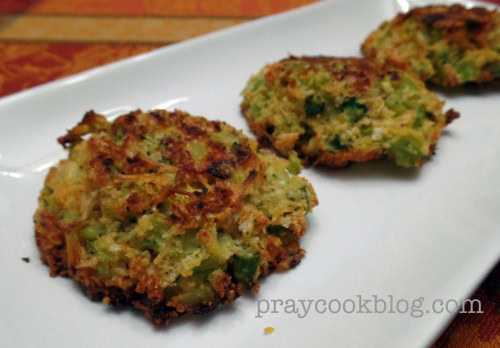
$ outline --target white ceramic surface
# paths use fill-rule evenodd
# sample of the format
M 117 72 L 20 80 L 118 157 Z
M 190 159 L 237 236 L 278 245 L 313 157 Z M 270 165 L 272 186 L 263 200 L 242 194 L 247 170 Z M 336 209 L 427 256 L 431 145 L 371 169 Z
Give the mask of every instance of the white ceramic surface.
M 201 317 L 177 319 L 168 330 L 156 330 L 141 316 L 129 310 L 116 311 L 102 304 L 90 302 L 70 279 L 48 277 L 48 268 L 41 264 L 33 236 L 32 215 L 36 208 L 36 199 L 49 165 L 64 155 L 54 140 L 91 108 L 100 111 L 136 107 L 149 108 L 174 99 L 183 110 L 212 119 L 222 119 L 250 134 L 239 109 L 240 92 L 250 75 L 262 66 L 291 54 L 360 55 L 359 47 L 364 37 L 382 21 L 393 16 L 407 1 L 369 0 L 339 0 L 325 2 L 222 31 L 99 68 L 0 99 L 0 347 L 42 346 L 142 346 L 183 347 L 196 345 L 227 347 L 257 346 L 261 347 L 382 346 L 421 346 L 430 342 L 454 315 L 425 313 L 420 319 L 407 314 L 310 313 L 304 318 L 282 312 L 255 318 L 259 301 L 275 299 L 356 300 L 356 295 L 411 300 L 425 297 L 424 312 L 434 299 L 465 299 L 496 262 L 500 253 L 500 89 L 488 88 L 473 91 L 459 90 L 443 95 L 448 106 L 459 110 L 462 116 L 449 127 L 440 141 L 436 156 L 420 170 L 401 169 L 384 162 L 357 164 L 343 170 L 309 169 L 302 172 L 315 186 L 321 204 L 310 215 L 308 232 L 302 243 L 308 254 L 294 271 L 273 275 L 264 281 L 259 295 L 245 295 L 233 304 Z M 262 335 L 266 326 L 277 328 L 273 335 Z M 22 262 L 21 257 L 30 257 L 31 263 Z

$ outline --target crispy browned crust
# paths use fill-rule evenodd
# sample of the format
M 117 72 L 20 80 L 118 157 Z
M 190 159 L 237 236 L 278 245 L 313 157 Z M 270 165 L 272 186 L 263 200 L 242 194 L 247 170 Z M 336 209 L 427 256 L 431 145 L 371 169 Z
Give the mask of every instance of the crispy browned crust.
M 54 216 L 47 214 L 40 214 L 40 219 L 35 226 L 35 239 L 40 252 L 42 261 L 49 266 L 50 274 L 51 276 L 55 276 L 59 275 L 66 276 L 68 275 L 66 246 L 64 234 L 63 230 L 58 225 Z
M 410 18 L 413 18 L 424 23 L 429 27 L 442 29 L 446 39 L 455 42 L 465 49 L 470 48 L 489 48 L 488 37 L 489 32 L 494 29 L 493 12 L 479 7 L 468 9 L 459 4 L 455 4 L 451 6 L 430 6 L 413 9 L 407 13 L 398 15 L 396 21 L 397 24 L 401 23 Z
M 381 75 L 386 74 L 389 70 L 387 66 L 375 63 L 372 59 L 355 57 L 341 57 L 343 58 L 327 56 L 303 56 L 301 57 L 291 56 L 280 61 L 280 62 L 295 61 L 303 61 L 314 64 L 317 63 L 327 65 L 332 62 L 341 60 L 346 65 L 343 69 L 336 71 L 330 71 L 337 80 L 351 80 L 355 88 L 360 92 L 368 89 L 376 78 Z M 271 75 L 268 79 L 274 78 Z M 399 78 L 396 73 L 395 78 Z
M 221 280 L 221 288 L 218 297 L 210 304 L 193 308 L 188 308 L 174 302 L 166 303 L 161 301 L 157 302 L 150 299 L 147 292 L 139 292 L 132 288 L 124 289 L 116 287 L 108 287 L 100 285 L 92 279 L 90 274 L 79 272 L 73 267 L 68 268 L 68 254 L 65 243 L 60 233 L 56 231 L 55 225 L 46 221 L 36 226 L 35 234 L 36 242 L 41 254 L 41 260 L 49 266 L 51 277 L 63 276 L 72 278 L 77 281 L 87 297 L 94 301 L 100 301 L 118 307 L 131 307 L 140 310 L 147 319 L 151 320 L 154 325 L 160 327 L 167 327 L 171 319 L 190 313 L 203 314 L 212 311 L 220 305 L 230 304 L 242 294 L 243 290 L 242 284 L 232 282 L 230 277 Z M 258 290 L 258 283 L 252 285 Z
M 459 4 L 454 4 L 450 6 L 440 5 L 433 5 L 414 8 L 406 13 L 399 13 L 394 19 L 389 22 L 391 26 L 395 27 L 402 26 L 407 20 L 412 19 L 424 24 L 425 27 L 431 29 L 440 29 L 445 41 L 458 47 L 463 51 L 472 50 L 492 50 L 491 46 L 488 40 L 490 33 L 495 30 L 495 20 L 494 16 L 499 14 L 495 11 L 491 11 L 485 8 L 480 7 L 476 7 L 468 9 Z M 363 54 L 369 58 L 377 58 L 377 49 L 373 43 L 376 39 L 375 32 L 366 38 L 361 47 Z M 410 62 L 387 56 L 385 63 L 403 70 L 410 70 Z M 499 78 L 495 78 L 491 72 L 487 71 L 483 71 L 474 82 L 478 84 L 482 84 L 489 83 L 500 80 Z M 446 76 L 447 80 L 438 83 L 449 88 L 460 84 L 455 76 Z M 425 81 L 434 79 L 431 75 L 424 74 L 419 77 Z
M 167 303 L 160 301 L 153 301 L 147 292 L 139 292 L 132 288 L 124 289 L 99 285 L 90 274 L 78 271 L 75 267 L 68 267 L 68 251 L 62 232 L 58 229 L 57 224 L 51 223 L 49 218 L 36 226 L 35 231 L 35 239 L 41 254 L 41 260 L 49 266 L 51 277 L 63 276 L 72 278 L 79 283 L 83 291 L 89 299 L 118 307 L 132 307 L 141 311 L 157 327 L 167 327 L 171 319 L 187 314 L 204 314 L 215 309 L 220 305 L 232 304 L 243 292 L 243 284 L 233 282 L 229 276 L 221 277 L 217 297 L 210 304 L 187 308 L 181 304 L 171 301 Z M 300 263 L 305 254 L 305 249 L 301 249 L 298 243 L 292 243 L 284 247 L 276 243 L 270 243 L 267 248 L 268 253 L 273 256 L 273 262 L 269 263 L 262 277 L 270 274 L 275 270 L 282 271 L 292 268 Z M 250 286 L 251 292 L 258 293 L 261 284 L 257 281 Z
M 146 294 L 138 292 L 132 289 L 123 290 L 119 288 L 105 287 L 86 286 L 83 281 L 79 281 L 83 291 L 92 301 L 101 301 L 106 304 L 110 304 L 116 307 L 132 307 L 141 311 L 147 319 L 151 320 L 154 325 L 158 327 L 167 327 L 172 319 L 188 314 L 205 314 L 215 309 L 220 305 L 225 305 L 230 304 L 238 298 L 242 294 L 243 286 L 227 280 L 224 285 L 225 289 L 225 294 L 223 298 L 218 298 L 210 304 L 193 308 L 186 308 L 185 306 L 171 302 L 167 303 L 161 302 L 157 303 L 150 300 Z
M 230 304 L 242 294 L 243 284 L 234 281 L 230 275 L 225 273 L 217 278 L 215 300 L 207 304 L 189 308 L 172 300 L 166 302 L 158 281 L 154 275 L 144 278 L 139 284 L 125 288 L 104 286 L 95 274 L 87 269 L 81 269 L 77 267 L 82 255 L 77 242 L 71 239 L 69 230 L 80 227 L 74 224 L 68 225 L 61 224 L 55 216 L 43 211 L 37 213 L 35 228 L 35 239 L 41 255 L 41 260 L 49 266 L 51 276 L 63 276 L 70 277 L 77 281 L 90 299 L 118 306 L 130 306 L 140 310 L 157 326 L 167 326 L 171 319 L 188 313 L 200 314 L 208 312 L 223 304 Z M 210 143 L 220 153 L 210 159 L 202 169 L 195 169 L 190 158 L 183 150 L 179 151 L 174 143 L 165 145 L 170 149 L 169 155 L 179 163 L 176 180 L 180 182 L 187 180 L 191 176 L 205 175 L 208 181 L 216 181 L 219 188 L 212 193 L 207 193 L 198 199 L 193 195 L 194 201 L 183 210 L 179 209 L 175 211 L 175 218 L 188 228 L 201 209 L 207 212 L 220 212 L 222 219 L 241 208 L 244 188 L 257 178 L 256 170 L 252 171 L 241 187 L 241 192 L 234 192 L 224 187 L 224 181 L 227 177 L 224 166 L 220 165 L 242 165 L 258 169 L 257 156 L 246 143 L 237 149 L 236 163 L 233 157 L 228 158 L 218 143 Z M 112 132 L 119 128 L 127 129 L 128 136 L 132 139 L 141 136 L 147 126 L 164 127 L 175 124 L 193 139 L 206 137 L 209 132 L 228 126 L 224 122 L 210 121 L 178 111 L 170 113 L 161 110 L 143 113 L 139 110 L 120 117 L 110 125 L 103 116 L 90 111 L 86 113 L 82 121 L 64 136 L 58 139 L 59 143 L 65 147 L 70 147 L 83 141 L 83 136 L 89 133 Z M 89 161 L 96 171 L 98 176 L 93 179 L 95 185 L 105 185 L 111 177 L 105 167 L 111 163 L 120 164 L 124 176 L 138 175 L 156 170 L 156 164 L 146 158 L 138 156 L 130 159 L 125 152 L 126 144 L 122 148 L 106 143 L 107 153 L 90 139 L 91 144 L 95 147 L 95 157 Z M 284 270 L 292 268 L 300 262 L 305 253 L 296 240 L 284 243 L 278 238 L 269 236 L 266 246 L 269 262 L 261 270 L 261 276 L 265 276 L 276 270 Z M 176 192 L 164 191 L 152 199 L 137 194 L 127 201 L 127 206 L 117 213 L 126 215 L 132 212 L 140 213 L 145 210 L 147 204 L 157 204 Z M 260 286 L 258 280 L 248 286 L 252 292 L 257 292 Z M 57 176 L 57 166 L 49 171 L 46 182 L 53 176 Z M 301 230 L 293 231 L 300 238 L 305 232 L 305 225 Z M 312 202 L 313 206 L 317 204 L 316 197 Z
M 99 130 L 108 128 L 108 124 L 106 120 L 103 116 L 97 114 L 92 110 L 86 113 L 81 121 L 72 129 L 68 130 L 67 134 L 63 136 L 58 138 L 58 142 L 65 148 L 69 146 L 69 145 L 73 145 L 82 141 L 82 136 L 86 134 L 93 133 L 99 131 Z
M 446 111 L 445 116 L 446 124 L 450 124 L 451 123 L 456 119 L 460 117 L 460 113 L 453 109 L 450 109 Z

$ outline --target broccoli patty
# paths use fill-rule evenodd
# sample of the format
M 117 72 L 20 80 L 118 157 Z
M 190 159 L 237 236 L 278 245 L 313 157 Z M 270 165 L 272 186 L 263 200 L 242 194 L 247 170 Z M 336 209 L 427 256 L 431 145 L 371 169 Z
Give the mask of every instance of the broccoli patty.
M 170 319 L 189 312 L 200 313 L 234 301 L 245 287 L 255 292 L 259 289 L 258 278 L 277 270 L 287 270 L 299 262 L 305 254 L 298 241 L 306 231 L 306 214 L 318 203 L 313 188 L 306 180 L 291 173 L 296 168 L 267 150 L 258 150 L 255 142 L 225 123 L 192 116 L 180 111 L 170 112 L 157 110 L 149 112 L 136 111 L 122 116 L 110 123 L 101 115 L 89 111 L 80 123 L 59 140 L 69 151 L 69 157 L 50 169 L 39 198 L 39 206 L 34 218 L 36 239 L 43 261 L 49 265 L 51 276 L 62 275 L 71 277 L 81 285 L 89 297 L 107 303 L 128 305 L 138 308 L 157 325 L 166 325 Z
M 392 20 L 384 23 L 375 31 L 368 36 L 362 46 L 362 50 L 365 56 L 390 64 L 413 73 L 425 81 L 430 81 L 435 84 L 447 87 L 462 85 L 468 83 L 487 83 L 496 80 L 500 80 L 500 13 L 496 10 L 489 11 L 483 8 L 477 8 L 467 9 L 460 5 L 450 6 L 432 6 L 416 8 L 405 14 L 399 14 Z
M 290 58 L 265 66 L 261 71 L 250 79 L 242 94 L 244 98 L 241 108 L 253 131 L 264 144 L 269 143 L 281 154 L 296 160 L 296 151 L 305 164 L 323 164 L 340 168 L 351 162 L 361 162 L 384 157 L 392 158 L 398 165 L 404 167 L 419 167 L 431 156 L 442 131 L 446 124 L 459 115 L 452 110 L 442 114 L 443 102 L 425 88 L 423 82 L 400 70 L 379 65 L 371 60 L 355 58 L 311 57 Z

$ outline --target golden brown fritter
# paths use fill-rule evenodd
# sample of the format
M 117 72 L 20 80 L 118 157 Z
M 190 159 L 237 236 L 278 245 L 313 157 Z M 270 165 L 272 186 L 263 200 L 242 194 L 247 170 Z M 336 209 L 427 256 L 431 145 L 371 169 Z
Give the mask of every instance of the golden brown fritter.
M 285 270 L 299 263 L 304 254 L 298 242 L 306 231 L 306 214 L 318 203 L 314 191 L 306 180 L 291 173 L 295 168 L 286 161 L 265 150 L 258 150 L 255 142 L 225 123 L 192 116 L 180 111 L 170 112 L 158 110 L 149 112 L 138 111 L 122 116 L 110 124 L 104 117 L 89 111 L 80 123 L 58 141 L 69 149 L 69 157 L 50 170 L 39 198 L 39 206 L 35 216 L 36 240 L 43 259 L 49 266 L 51 275 L 70 276 L 80 283 L 89 297 L 108 303 L 129 305 L 140 309 L 157 325 L 166 325 L 170 319 L 189 312 L 200 313 L 234 301 L 245 287 L 258 292 L 258 278 L 277 270 Z
M 362 46 L 362 50 L 365 56 L 393 65 L 401 69 L 408 70 L 425 81 L 430 81 L 438 85 L 449 87 L 471 83 L 487 83 L 500 79 L 500 13 L 496 10 L 489 11 L 483 8 L 477 8 L 467 9 L 460 5 L 445 6 L 438 5 L 426 7 L 415 8 L 405 14 L 401 13 L 390 21 L 384 23 L 367 37 Z
M 342 167 L 351 162 L 360 162 L 386 157 L 394 160 L 397 165 L 405 167 L 419 167 L 432 155 L 444 126 L 459 115 L 453 111 L 442 113 L 443 102 L 434 94 L 427 90 L 423 83 L 411 75 L 398 69 L 382 66 L 369 59 L 324 57 L 293 57 L 266 66 L 250 79 L 242 94 L 244 98 L 241 108 L 252 130 L 264 144 L 271 144 L 281 154 L 296 159 L 296 151 L 305 164 L 323 164 L 334 167 Z

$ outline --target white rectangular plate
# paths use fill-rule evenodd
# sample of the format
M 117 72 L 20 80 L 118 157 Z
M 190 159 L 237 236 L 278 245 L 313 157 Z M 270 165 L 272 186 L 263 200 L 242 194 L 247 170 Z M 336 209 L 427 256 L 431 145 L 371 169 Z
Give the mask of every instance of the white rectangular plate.
M 500 90 L 493 88 L 454 92 L 443 96 L 448 104 L 463 114 L 444 134 L 435 157 L 421 169 L 408 170 L 383 162 L 357 164 L 343 170 L 307 169 L 303 173 L 315 187 L 321 204 L 310 215 L 308 232 L 302 243 L 308 254 L 297 269 L 266 278 L 258 296 L 245 295 L 232 305 L 204 316 L 178 319 L 166 330 L 155 330 L 148 321 L 130 311 L 116 311 L 102 304 L 90 302 L 69 279 L 48 277 L 48 268 L 41 264 L 33 236 L 32 216 L 48 165 L 64 155 L 54 140 L 79 120 L 85 111 L 137 107 L 147 109 L 172 99 L 187 98 L 177 106 L 191 113 L 225 121 L 251 134 L 239 111 L 240 92 L 249 77 L 264 65 L 292 54 L 356 56 L 363 38 L 384 20 L 393 16 L 404 1 L 370 0 L 328 1 L 212 34 L 99 68 L 1 99 L 0 106 L 0 335 L 3 346 L 157 346 L 187 346 L 202 345 L 222 347 L 337 346 L 419 346 L 431 342 L 453 315 L 426 313 L 434 299 L 459 300 L 469 295 L 497 260 L 500 250 Z M 389 295 L 410 302 L 423 296 L 424 315 L 420 319 L 408 314 L 310 313 L 304 318 L 282 312 L 256 318 L 259 301 L 272 299 L 357 300 L 357 294 L 367 299 L 374 295 L 387 299 Z M 266 326 L 277 328 L 273 335 L 262 335 Z M 21 257 L 31 257 L 31 264 L 22 262 Z

